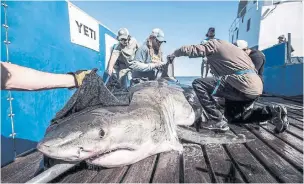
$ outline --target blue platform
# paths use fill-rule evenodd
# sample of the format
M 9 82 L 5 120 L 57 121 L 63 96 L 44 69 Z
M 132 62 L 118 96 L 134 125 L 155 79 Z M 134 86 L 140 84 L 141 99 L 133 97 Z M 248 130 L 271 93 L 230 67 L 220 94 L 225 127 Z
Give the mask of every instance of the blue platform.
M 295 63 L 297 64 L 287 62 L 287 44 L 283 43 L 263 50 L 264 55 L 265 53 L 266 60 L 264 74 L 264 92 L 270 94 L 288 96 L 292 96 L 303 95 L 303 63 Z
M 42 71 L 57 73 L 65 73 L 82 69 L 86 69 L 99 68 L 99 74 L 103 73 L 105 66 L 105 33 L 115 38 L 115 34 L 102 25 L 99 25 L 100 47 L 100 52 L 78 45 L 71 43 L 69 22 L 68 5 L 67 1 L 43 2 L 21 2 L 7 1 L 7 6 L 8 39 L 11 43 L 9 46 L 9 60 L 10 62 Z M 10 135 L 12 131 L 10 118 L 8 117 L 9 111 L 8 91 L 1 91 L 1 136 L 2 140 L 1 149 L 2 149 L 1 156 L 2 166 L 13 160 L 14 156 L 14 146 L 17 155 L 31 148 L 35 147 L 36 143 L 42 138 L 47 127 L 57 111 L 61 109 L 68 99 L 74 92 L 67 89 L 59 89 L 54 90 L 35 92 L 12 92 L 13 102 L 14 123 L 16 135 L 15 147 Z M 4 43 L 5 37 L 5 28 L 1 26 L 1 60 L 6 62 L 6 48 Z M 4 8 L 2 5 L 1 18 L 1 25 L 5 23 Z

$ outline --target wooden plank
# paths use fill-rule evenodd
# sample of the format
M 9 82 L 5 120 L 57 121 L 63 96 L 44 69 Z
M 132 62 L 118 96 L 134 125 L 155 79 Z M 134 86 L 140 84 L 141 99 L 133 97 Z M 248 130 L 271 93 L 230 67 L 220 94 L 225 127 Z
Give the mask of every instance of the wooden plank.
M 263 129 L 260 129 L 259 131 L 247 125 L 245 125 L 252 133 L 263 141 L 263 143 L 270 147 L 271 148 L 279 155 L 295 167 L 300 171 L 303 171 L 303 155 L 298 151 L 283 141 L 279 139 L 270 133 Z
M 291 117 L 301 122 L 303 122 L 303 113 L 294 113 L 293 111 L 287 110 L 287 116 L 290 117 Z
M 244 181 L 231 160 L 230 159 L 224 149 L 221 145 L 216 145 L 212 144 L 214 145 L 206 145 L 205 148 L 208 155 L 209 161 L 210 159 L 211 166 L 215 174 L 216 180 L 219 183 L 244 183 Z
M 253 134 L 249 131 L 234 125 L 230 125 L 231 129 L 238 134 L 241 133 L 245 135 L 246 137 L 251 138 L 255 138 L 255 140 L 244 144 L 249 151 L 251 151 L 247 154 L 253 155 L 264 167 L 267 171 L 262 172 L 264 173 L 269 173 L 274 177 L 280 182 L 295 183 L 302 183 L 303 181 L 303 174 L 296 169 L 289 163 L 270 148 L 266 145 L 259 139 Z M 260 182 L 263 183 L 269 182 L 271 181 L 264 180 L 264 176 L 259 176 L 254 172 L 250 174 L 252 177 L 257 178 L 261 177 Z M 235 150 L 234 154 L 238 154 L 238 150 Z
M 289 103 L 285 102 L 285 103 L 280 102 L 282 103 L 272 101 L 268 99 L 263 99 L 265 98 L 261 99 L 257 102 L 255 104 L 259 106 L 266 105 L 273 105 L 271 104 L 275 105 L 280 104 L 284 105 L 287 109 L 288 114 L 286 114 L 290 117 L 292 117 L 298 119 L 299 121 L 303 120 L 303 108 L 302 104 L 301 106 L 291 104 L 288 102 Z
M 260 102 L 264 102 L 273 103 L 286 105 L 287 107 L 298 109 L 303 112 L 303 103 L 299 103 L 294 101 L 288 100 L 282 98 L 272 97 L 264 97 L 259 99 Z
M 183 157 L 183 161 L 184 173 L 183 171 L 184 178 L 184 182 L 187 183 L 211 183 L 211 179 L 209 173 L 209 169 L 206 164 L 202 150 L 200 145 L 194 144 L 183 144 L 184 148 Z
M 127 174 L 126 175 L 123 180 L 123 183 L 149 183 L 150 179 L 151 179 L 153 170 L 157 155 L 153 155 L 130 166 L 130 167 Z
M 154 183 L 179 183 L 180 169 L 180 155 L 179 153 L 175 151 L 172 151 L 170 152 L 161 153 L 159 156 L 158 164 L 157 162 L 156 168 L 152 181 Z
M 274 131 L 273 131 L 275 127 L 273 124 L 269 123 L 265 126 L 262 126 L 262 128 L 263 128 L 273 135 L 279 138 L 290 145 L 295 149 L 302 153 L 303 155 L 303 140 L 296 137 L 289 133 L 291 131 L 287 130 L 285 133 L 279 134 L 274 133 Z M 301 132 L 302 134 L 304 133 L 302 132 Z
M 91 170 L 83 168 L 84 169 L 76 170 L 72 169 L 72 170 L 67 172 L 70 174 L 66 174 L 61 180 L 55 182 L 60 183 L 87 183 L 89 182 L 97 175 L 98 171 L 96 170 Z
M 288 117 L 288 119 L 290 123 L 290 125 L 291 125 L 300 129 L 303 130 L 303 120 L 301 120 L 301 121 L 297 119 L 292 117 Z
M 303 130 L 303 117 L 301 116 L 288 113 L 288 119 L 290 123 L 290 125 L 294 126 L 295 127 L 301 129 L 299 130 Z M 265 105 L 261 103 L 256 102 L 258 103 L 255 103 L 255 106 L 260 107 Z
M 303 140 L 303 130 L 300 129 L 292 125 L 289 125 L 287 130 L 285 131 L 292 135 L 302 140 Z M 272 123 L 268 123 L 270 124 L 274 125 Z
M 16 159 L 16 161 L 2 168 L 1 169 L 1 182 L 6 183 L 23 183 L 28 181 L 34 177 L 37 172 L 39 172 L 40 167 L 40 162 L 42 159 L 42 154 L 39 152 L 35 152 L 33 153 Z
M 244 145 L 245 144 L 229 144 L 224 146 L 230 158 L 234 163 L 240 172 L 245 181 L 245 182 L 254 183 L 277 183 L 277 180 L 269 173 L 267 171 L 261 164 L 249 151 Z M 243 131 L 238 131 L 238 135 L 240 133 L 244 134 L 247 130 L 243 128 L 239 129 Z M 235 130 L 234 125 L 229 125 L 232 130 Z M 254 138 L 251 136 L 247 136 L 247 138 Z M 256 141 L 252 141 L 250 142 L 254 142 Z
M 117 183 L 121 182 L 129 167 L 130 166 L 125 166 L 123 167 L 113 168 L 100 170 L 96 175 L 89 183 Z
M 299 95 L 299 96 L 285 97 L 282 98 L 286 100 L 288 101 L 291 101 L 296 103 L 303 104 L 303 95 Z

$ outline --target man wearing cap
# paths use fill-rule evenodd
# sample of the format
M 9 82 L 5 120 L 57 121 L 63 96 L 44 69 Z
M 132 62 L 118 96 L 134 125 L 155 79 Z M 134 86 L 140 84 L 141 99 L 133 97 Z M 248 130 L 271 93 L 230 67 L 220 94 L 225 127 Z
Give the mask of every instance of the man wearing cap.
M 128 82 L 131 78 L 131 72 L 130 74 L 131 69 L 129 68 L 130 62 L 134 59 L 135 53 L 138 47 L 138 44 L 135 38 L 130 36 L 129 31 L 125 28 L 121 28 L 120 30 L 119 28 L 117 39 L 119 42 L 118 44 L 114 45 L 110 58 L 108 65 L 107 72 L 110 76 L 112 73 L 116 73 L 117 77 L 119 80 L 122 86 L 126 87 L 128 86 Z
M 280 106 L 266 106 L 255 108 L 256 109 L 250 108 L 250 111 L 247 110 L 258 97 L 262 94 L 263 88 L 263 84 L 260 77 L 256 73 L 255 67 L 250 58 L 246 53 L 234 45 L 225 41 L 217 39 L 213 39 L 204 44 L 184 46 L 174 51 L 174 53 L 168 56 L 168 61 L 173 61 L 175 57 L 186 56 L 190 58 L 207 57 L 211 70 L 217 78 L 213 77 L 195 79 L 192 84 L 199 100 L 207 115 L 208 120 L 206 124 L 202 124 L 201 127 L 206 129 L 224 131 L 230 130 L 226 122 L 249 123 L 271 120 L 276 127 L 275 130 L 277 133 L 284 132 L 287 128 L 289 124 L 287 117 L 287 111 L 286 107 Z M 234 110 L 232 114 L 228 114 L 225 108 L 225 118 L 219 109 L 213 96 L 225 98 L 225 100 L 233 101 L 238 104 L 238 108 Z
M 238 40 L 233 44 L 235 45 L 247 53 L 251 59 L 254 64 L 258 74 L 261 78 L 263 82 L 263 75 L 265 60 L 265 56 L 261 51 L 253 49 L 249 49 L 248 47 L 248 43 L 244 40 Z
M 285 43 L 287 42 L 285 36 L 284 35 L 280 35 L 278 38 L 278 44 Z M 292 46 L 293 45 L 290 45 L 291 47 L 290 51 L 291 53 L 295 51 L 294 50 Z
M 161 29 L 157 28 L 155 28 L 150 35 L 145 44 L 138 48 L 136 52 L 134 60 L 130 66 L 130 67 L 133 71 L 133 78 L 146 78 L 149 80 L 154 80 L 156 77 L 157 73 L 157 69 L 161 67 L 166 64 L 165 63 L 162 57 L 161 44 L 165 42 L 164 33 Z

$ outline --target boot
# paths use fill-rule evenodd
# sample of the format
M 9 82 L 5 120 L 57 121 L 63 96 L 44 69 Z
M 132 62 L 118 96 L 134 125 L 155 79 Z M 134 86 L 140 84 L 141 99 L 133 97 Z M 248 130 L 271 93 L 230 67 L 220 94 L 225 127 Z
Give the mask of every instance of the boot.
M 289 122 L 287 116 L 287 108 L 285 106 L 281 105 L 274 106 L 274 105 L 270 107 L 271 111 L 272 115 L 273 113 L 273 118 L 270 120 L 275 126 L 274 132 L 277 133 L 282 133 L 288 128 L 289 124 Z

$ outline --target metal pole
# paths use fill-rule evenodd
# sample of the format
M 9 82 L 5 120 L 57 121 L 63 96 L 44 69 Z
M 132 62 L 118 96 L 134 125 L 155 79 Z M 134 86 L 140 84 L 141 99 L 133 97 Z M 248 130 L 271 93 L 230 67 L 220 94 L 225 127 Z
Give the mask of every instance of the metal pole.
M 27 182 L 25 183 L 47 183 L 51 181 L 57 177 L 70 169 L 76 165 L 74 164 L 58 164 L 50 168 L 33 178 Z
M 291 33 L 288 33 L 287 48 L 287 55 L 288 63 L 291 63 Z

